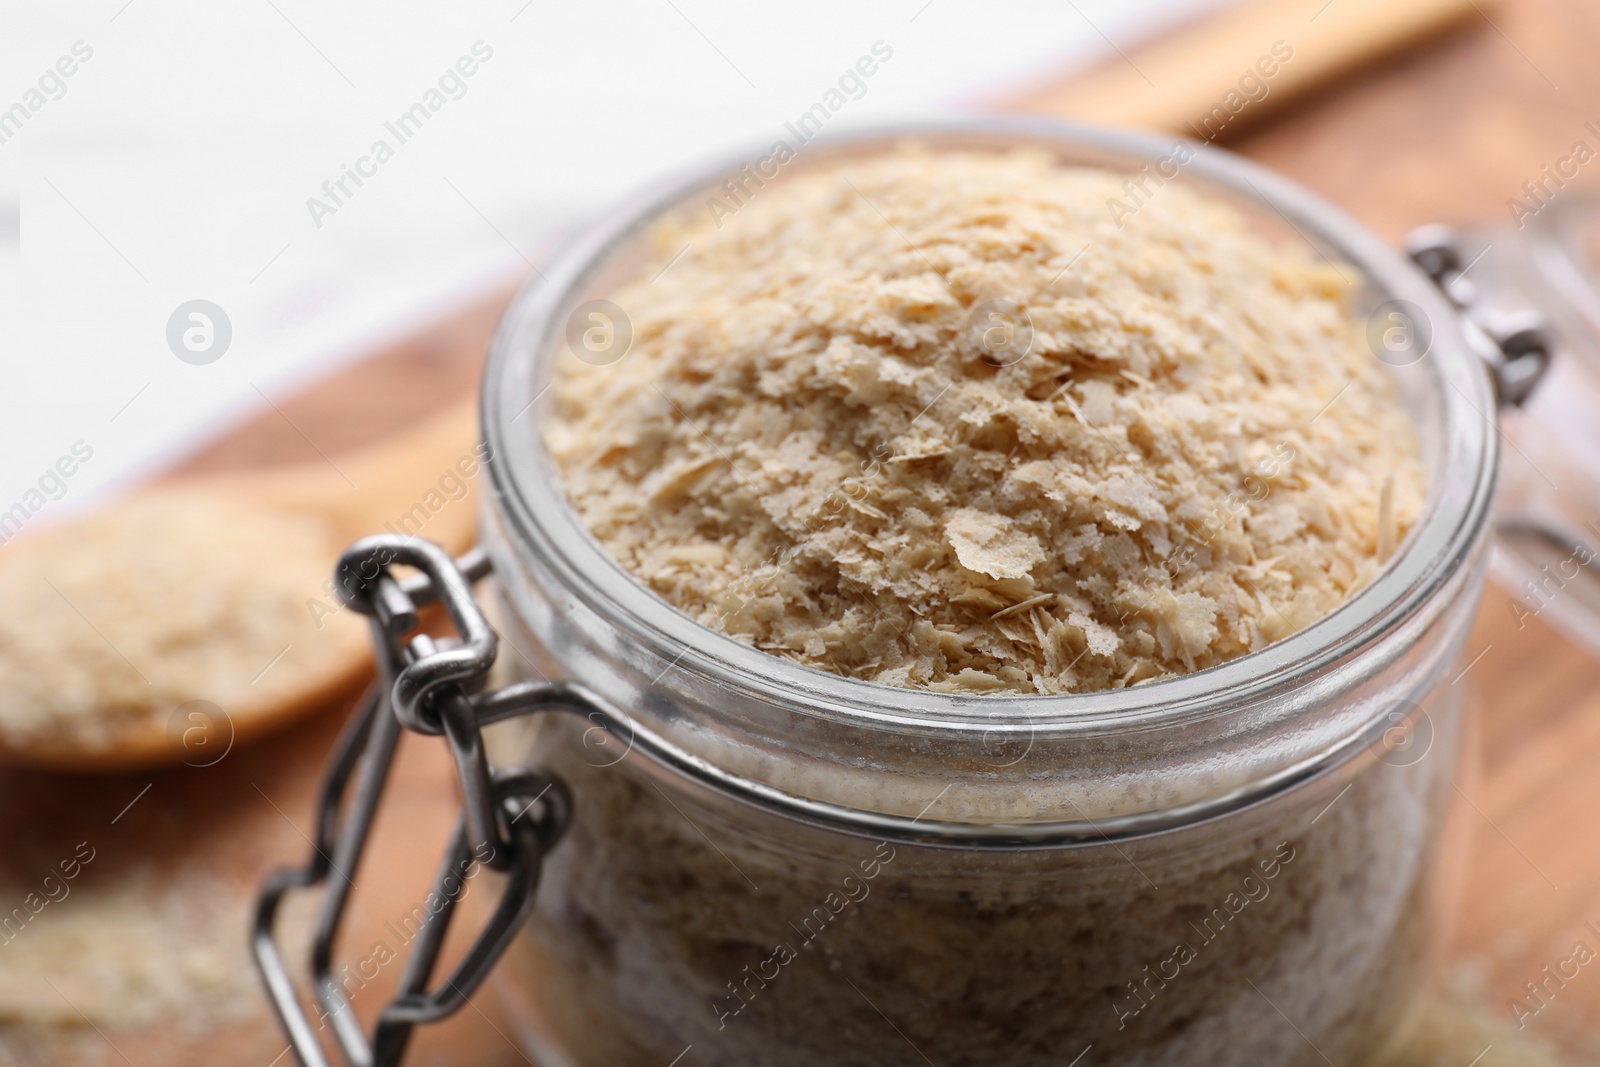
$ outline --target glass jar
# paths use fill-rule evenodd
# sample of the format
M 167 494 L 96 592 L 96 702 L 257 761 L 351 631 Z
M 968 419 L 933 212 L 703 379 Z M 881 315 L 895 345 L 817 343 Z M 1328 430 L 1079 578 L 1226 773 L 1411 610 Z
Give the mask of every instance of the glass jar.
M 577 680 L 625 714 L 625 729 L 559 716 L 490 739 L 497 758 L 535 761 L 566 783 L 573 800 L 567 834 L 547 858 L 530 919 L 498 968 L 527 1050 L 549 1067 L 708 1065 L 1072 1064 L 1233 1064 L 1366 1063 L 1403 1029 L 1426 957 L 1433 872 L 1457 761 L 1463 691 L 1454 665 L 1483 584 L 1497 456 L 1494 389 L 1456 309 L 1423 272 L 1336 209 L 1273 174 L 1210 147 L 1055 123 L 985 120 L 885 129 L 806 145 L 785 172 L 917 138 L 936 149 L 1044 148 L 1069 164 L 1160 174 L 1232 203 L 1271 239 L 1308 244 L 1356 280 L 1354 315 L 1386 339 L 1397 321 L 1426 343 L 1378 345 L 1414 415 L 1429 476 L 1427 507 L 1388 567 L 1333 614 L 1265 649 L 1198 673 L 1121 690 L 1066 696 L 966 696 L 885 687 L 800 667 L 700 626 L 658 598 L 613 562 L 569 507 L 537 428 L 573 312 L 643 269 L 643 233 L 666 212 L 696 210 L 746 159 L 715 166 L 610 216 L 573 243 L 514 304 L 494 344 L 484 390 L 484 432 L 495 459 L 480 532 L 495 571 L 496 628 L 521 655 L 501 655 L 502 671 Z

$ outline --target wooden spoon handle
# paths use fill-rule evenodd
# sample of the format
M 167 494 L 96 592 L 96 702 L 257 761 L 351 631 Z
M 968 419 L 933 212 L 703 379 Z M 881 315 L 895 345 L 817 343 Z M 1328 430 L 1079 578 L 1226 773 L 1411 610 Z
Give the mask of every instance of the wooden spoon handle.
M 1481 17 L 1490 0 L 1257 0 L 1204 18 L 1092 69 L 1000 103 L 1002 110 L 1027 111 L 1106 124 L 1154 128 L 1208 141 L 1229 135 L 1356 68 L 1436 34 L 1468 17 Z
M 476 486 L 483 475 L 483 456 L 479 444 L 476 395 L 459 401 L 405 431 L 351 453 L 329 457 L 326 461 L 234 479 L 241 490 L 264 502 L 287 510 L 320 513 L 332 518 L 342 538 L 350 541 L 372 533 L 393 532 L 421 535 L 459 553 L 471 544 L 474 536 Z

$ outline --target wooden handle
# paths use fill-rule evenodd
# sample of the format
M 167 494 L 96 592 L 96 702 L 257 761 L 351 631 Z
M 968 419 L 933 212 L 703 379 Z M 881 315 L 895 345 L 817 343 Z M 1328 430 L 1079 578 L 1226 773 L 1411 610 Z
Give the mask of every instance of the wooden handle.
M 385 531 L 418 534 L 459 553 L 471 545 L 474 537 L 476 484 L 484 476 L 478 447 L 477 400 L 476 395 L 456 402 L 409 429 L 354 452 L 300 466 L 216 481 L 284 510 L 313 512 L 328 516 L 346 540 Z
M 1106 124 L 1160 129 L 1207 141 L 1228 136 L 1349 71 L 1437 33 L 1469 17 L 1479 17 L 1488 0 L 1286 0 L 1258 0 L 1207 17 L 1090 70 L 1001 103 L 1006 111 L 1027 111 Z

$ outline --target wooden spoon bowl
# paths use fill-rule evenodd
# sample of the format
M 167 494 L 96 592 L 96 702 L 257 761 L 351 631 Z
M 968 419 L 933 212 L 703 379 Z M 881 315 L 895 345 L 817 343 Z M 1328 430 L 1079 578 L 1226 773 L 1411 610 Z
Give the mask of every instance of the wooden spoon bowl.
M 365 621 L 339 604 L 330 581 L 339 552 L 354 539 L 384 530 L 426 537 L 457 553 L 471 546 L 474 528 L 474 486 L 486 460 L 476 440 L 475 404 L 463 401 L 408 432 L 353 454 L 307 465 L 242 476 L 180 479 L 136 492 L 90 514 L 28 537 L 0 552 L 0 601 L 10 609 L 0 624 L 0 758 L 68 771 L 113 771 L 180 763 L 205 766 L 226 752 L 348 695 L 371 675 L 371 650 Z

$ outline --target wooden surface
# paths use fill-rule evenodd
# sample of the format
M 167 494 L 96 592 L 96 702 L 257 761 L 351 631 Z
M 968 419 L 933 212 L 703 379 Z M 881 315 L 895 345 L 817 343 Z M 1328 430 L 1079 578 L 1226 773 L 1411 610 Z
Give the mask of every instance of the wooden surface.
M 1420 52 L 1374 67 L 1228 144 L 1328 196 L 1391 240 L 1424 220 L 1508 221 L 1505 201 L 1544 164 L 1566 154 L 1600 95 L 1600 68 L 1591 55 L 1600 38 L 1600 6 L 1589 0 L 1520 0 L 1494 7 L 1494 24 L 1481 15 Z M 1469 643 L 1468 658 L 1482 653 L 1464 680 L 1478 693 L 1479 771 L 1462 779 L 1460 813 L 1470 847 L 1457 922 L 1448 939 L 1448 976 L 1499 1005 L 1569 952 L 1585 921 L 1600 915 L 1600 666 L 1534 619 L 1519 630 L 1502 594 L 1491 590 Z M 141 776 L 77 779 L 18 772 L 0 774 L 0 834 L 11 846 L 41 852 L 88 837 L 100 844 L 93 877 L 153 864 L 177 882 L 198 868 L 222 872 L 242 906 L 263 870 L 303 859 L 312 788 L 341 716 L 333 711 L 210 768 Z M 484 346 L 508 294 L 500 292 L 434 330 L 384 351 L 282 407 L 294 424 L 329 454 L 368 442 L 475 388 Z M 451 773 L 439 744 L 411 737 L 405 744 L 367 866 L 355 873 L 360 911 L 346 950 L 359 954 L 385 923 L 420 901 L 455 802 Z M 169 1025 L 41 1034 L 25 1027 L 0 1028 L 0 1061 L 268 1066 L 286 1045 L 261 1009 L 220 1023 L 218 1041 Z M 512 1065 L 527 1062 L 511 1044 L 490 996 L 481 994 L 455 1018 L 424 1033 L 410 1062 Z M 188 464 L 184 472 L 215 472 L 315 458 L 309 445 L 276 413 L 269 411 Z M 1583 1048 L 1600 1028 L 1600 969 L 1584 969 L 1531 1024 L 1531 1030 Z M 1316 33 L 1317 1 L 1274 35 L 1290 41 Z M 382 991 L 380 978 L 361 1000 L 369 1006 Z M 71 1053 L 44 1052 L 53 1042 L 70 1042 Z

